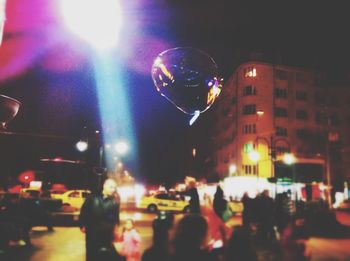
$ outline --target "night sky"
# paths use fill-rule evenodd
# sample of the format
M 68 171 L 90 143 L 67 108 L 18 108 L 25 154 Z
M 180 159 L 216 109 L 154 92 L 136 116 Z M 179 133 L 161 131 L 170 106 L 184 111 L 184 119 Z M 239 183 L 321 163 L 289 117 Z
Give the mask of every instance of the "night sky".
M 211 109 L 203 114 L 192 128 L 188 126 L 190 116 L 181 112 L 157 93 L 152 82 L 150 71 L 153 60 L 160 51 L 179 46 L 189 46 L 203 50 L 212 56 L 219 66 L 223 77 L 227 78 L 250 52 L 264 53 L 264 59 L 268 61 L 336 73 L 349 71 L 350 45 L 348 36 L 350 21 L 348 10 L 338 1 L 332 1 L 332 5 L 326 5 L 316 1 L 294 1 L 289 4 L 279 1 L 235 1 L 217 0 L 213 1 L 169 0 L 160 1 L 148 0 L 133 4 L 124 0 L 125 16 L 125 25 L 120 49 L 113 55 L 123 56 L 126 87 L 131 101 L 132 118 L 138 142 L 138 160 L 126 157 L 126 165 L 137 178 L 155 183 L 175 181 L 189 173 L 192 148 L 208 140 L 207 127 Z M 9 125 L 8 131 L 58 136 L 66 138 L 31 138 L 25 139 L 14 136 L 1 137 L 0 149 L 5 173 L 16 175 L 19 171 L 30 168 L 41 169 L 45 167 L 38 163 L 39 157 L 53 157 L 82 158 L 71 144 L 81 133 L 83 126 L 87 126 L 91 133 L 100 127 L 92 61 L 91 50 L 81 42 L 74 40 L 71 34 L 65 32 L 53 4 L 58 1 L 36 0 L 8 0 L 7 17 L 3 44 L 0 48 L 0 93 L 20 100 L 23 104 L 18 115 Z M 92 153 L 86 160 L 94 161 L 96 155 Z

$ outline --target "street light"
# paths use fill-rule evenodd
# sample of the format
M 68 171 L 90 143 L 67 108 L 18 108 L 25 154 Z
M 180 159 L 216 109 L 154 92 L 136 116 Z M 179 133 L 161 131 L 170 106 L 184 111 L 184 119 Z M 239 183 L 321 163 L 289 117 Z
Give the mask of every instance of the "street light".
M 229 174 L 230 176 L 234 174 L 235 172 L 236 174 L 237 168 L 236 164 L 231 164 L 229 167 Z
M 125 155 L 127 152 L 129 148 L 128 149 L 128 144 L 124 141 L 120 141 L 116 143 L 115 148 L 116 152 L 120 155 Z
M 288 165 L 291 165 L 295 163 L 296 161 L 296 160 L 295 156 L 291 153 L 287 153 L 285 154 L 284 154 L 283 158 L 283 162 Z
M 263 110 L 259 110 L 256 112 L 257 116 L 263 116 L 264 115 L 264 111 Z
M 289 142 L 284 138 L 280 138 L 274 139 L 274 135 L 271 135 L 269 140 L 265 137 L 259 137 L 261 136 L 256 137 L 255 143 L 257 148 L 259 148 L 259 140 L 261 140 L 265 141 L 268 147 L 268 155 L 270 156 L 271 164 L 271 177 L 276 179 L 275 180 L 275 197 L 277 193 L 277 179 L 275 174 L 275 170 L 276 152 L 276 144 L 279 142 L 283 142 L 287 144 L 288 148 L 288 153 L 283 157 L 283 161 L 292 164 L 296 161 L 294 155 L 290 154 L 291 148 L 291 146 Z M 295 176 L 294 171 L 294 167 L 293 170 L 293 179 L 295 179 L 294 176 Z M 259 173 L 259 170 L 256 171 Z
M 192 156 L 195 157 L 196 157 L 196 152 L 197 152 L 196 148 L 193 148 L 192 151 Z
M 117 166 L 119 166 L 117 167 L 121 169 L 123 167 L 123 163 L 122 162 L 118 162 Z
M 250 152 L 249 152 L 248 156 L 250 160 L 256 163 L 260 160 L 260 155 L 258 151 L 254 150 Z
M 87 150 L 88 148 L 88 142 L 84 140 L 80 140 L 76 143 L 76 147 L 78 151 L 83 152 Z
M 87 150 L 88 148 L 88 137 L 87 128 L 88 127 L 84 126 L 81 132 L 80 138 L 78 142 L 75 145 L 77 150 L 81 152 L 83 152 Z

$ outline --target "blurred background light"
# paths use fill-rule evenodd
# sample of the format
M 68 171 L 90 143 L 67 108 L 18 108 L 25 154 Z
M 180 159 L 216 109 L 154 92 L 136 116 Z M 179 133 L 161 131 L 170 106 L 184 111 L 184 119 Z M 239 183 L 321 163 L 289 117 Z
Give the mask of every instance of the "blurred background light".
M 61 0 L 61 8 L 64 21 L 70 30 L 83 39 L 98 49 L 103 50 L 107 50 L 115 47 L 118 41 L 122 23 L 122 12 L 118 0 Z
M 86 151 L 88 147 L 88 143 L 85 141 L 81 140 L 76 143 L 76 147 L 78 151 L 82 152 Z

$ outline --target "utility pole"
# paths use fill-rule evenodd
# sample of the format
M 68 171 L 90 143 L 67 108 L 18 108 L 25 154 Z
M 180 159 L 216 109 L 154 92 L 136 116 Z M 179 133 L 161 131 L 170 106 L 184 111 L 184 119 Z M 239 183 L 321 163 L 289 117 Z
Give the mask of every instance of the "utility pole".
M 271 135 L 270 138 L 270 149 L 271 165 L 271 177 L 274 178 L 275 178 L 275 165 L 276 153 L 276 149 L 275 147 L 273 135 Z M 276 180 L 276 189 L 277 187 L 277 178 Z
M 327 113 L 327 121 L 326 136 L 327 140 L 326 145 L 326 174 L 327 192 L 328 190 L 327 197 L 327 201 L 330 209 L 331 208 L 332 208 L 331 188 L 331 177 L 330 158 L 330 142 L 329 138 L 331 121 L 329 115 L 328 110 Z

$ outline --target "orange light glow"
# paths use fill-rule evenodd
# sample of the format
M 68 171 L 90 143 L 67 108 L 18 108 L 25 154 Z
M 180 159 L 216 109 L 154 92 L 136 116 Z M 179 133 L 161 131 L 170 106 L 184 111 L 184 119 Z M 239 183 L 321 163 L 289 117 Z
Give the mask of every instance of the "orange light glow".
M 221 91 L 221 89 L 215 86 L 214 86 L 209 90 L 207 98 L 207 105 L 209 105 L 213 103 L 214 103 L 215 100 L 219 95 Z
M 173 80 L 174 78 L 172 74 L 168 71 L 164 64 L 160 63 L 159 66 L 159 67 L 163 73 L 168 79 Z
M 256 77 L 257 76 L 257 72 L 255 67 L 248 67 L 250 68 L 246 68 L 244 71 L 244 76 L 245 78 L 249 78 Z
M 258 110 L 256 114 L 259 116 L 260 116 L 264 115 L 264 111 L 260 110 Z
M 193 148 L 192 151 L 192 156 L 195 157 L 196 155 L 196 148 Z

